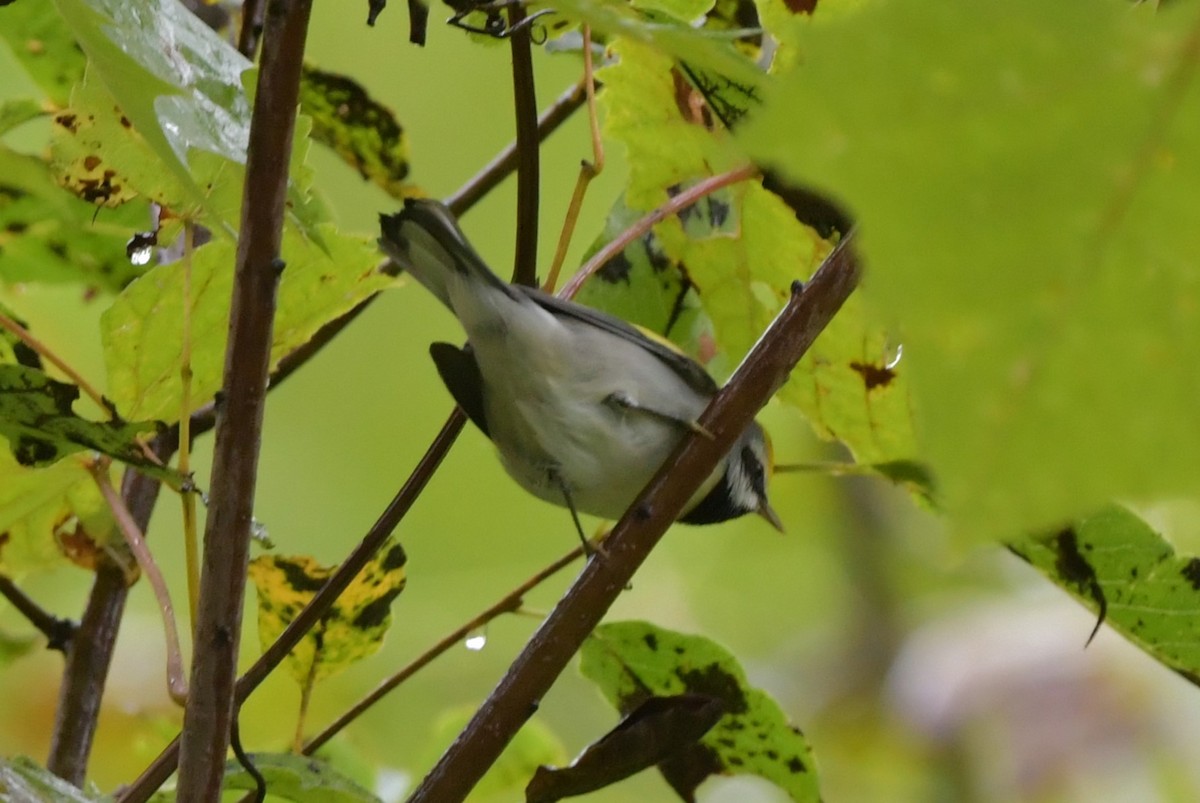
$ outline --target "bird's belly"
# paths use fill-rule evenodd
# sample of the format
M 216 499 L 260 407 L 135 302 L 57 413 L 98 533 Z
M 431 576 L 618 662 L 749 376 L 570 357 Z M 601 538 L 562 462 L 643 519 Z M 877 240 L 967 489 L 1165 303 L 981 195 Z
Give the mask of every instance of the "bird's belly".
M 506 470 L 524 489 L 553 504 L 565 505 L 564 484 L 577 511 L 609 519 L 619 518 L 660 468 L 684 434 L 683 427 L 637 412 L 621 412 L 610 409 L 600 398 L 592 398 L 572 409 L 540 401 L 529 394 L 507 409 L 520 411 L 520 416 L 491 431 Z M 534 443 L 539 445 L 536 451 L 518 447 Z

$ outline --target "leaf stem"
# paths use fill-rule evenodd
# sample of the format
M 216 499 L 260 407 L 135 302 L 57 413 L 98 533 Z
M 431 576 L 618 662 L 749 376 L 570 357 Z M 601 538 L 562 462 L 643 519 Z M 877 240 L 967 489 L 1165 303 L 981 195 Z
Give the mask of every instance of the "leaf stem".
M 116 416 L 112 406 L 95 387 L 48 346 L 15 320 L 0 312 L 0 327 L 9 331 L 46 360 L 55 366 L 61 371 L 102 409 L 111 417 Z
M 180 361 L 181 399 L 178 470 L 184 477 L 191 477 L 190 457 L 192 441 L 191 430 L 191 395 L 193 374 L 191 362 L 192 350 L 192 260 L 194 249 L 194 223 L 189 220 L 184 222 L 184 248 L 182 260 L 183 296 L 182 328 Z M 190 628 L 194 635 L 198 606 L 200 565 L 196 524 L 196 497 L 194 491 L 184 488 L 180 495 L 185 553 L 189 618 Z
M 630 243 L 646 234 L 659 222 L 681 211 L 706 196 L 726 187 L 758 176 L 760 171 L 755 165 L 750 164 L 703 180 L 672 197 L 665 203 L 643 217 L 595 253 L 592 257 L 567 283 L 560 294 L 565 297 L 572 297 L 589 277 L 626 248 Z
M 154 593 L 163 621 L 167 658 L 167 676 L 168 690 L 172 700 L 182 705 L 186 700 L 188 691 L 175 615 L 166 583 L 152 555 L 138 526 L 128 508 L 111 484 L 108 474 L 112 462 L 106 458 L 91 462 L 89 470 L 108 506 L 138 566 L 149 582 Z

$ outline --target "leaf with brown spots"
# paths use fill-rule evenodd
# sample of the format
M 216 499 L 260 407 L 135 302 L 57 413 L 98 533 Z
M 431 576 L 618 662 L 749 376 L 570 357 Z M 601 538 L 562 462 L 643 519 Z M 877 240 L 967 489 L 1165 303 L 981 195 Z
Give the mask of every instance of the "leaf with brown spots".
M 1172 545 L 1129 509 L 1112 506 L 1051 534 L 1012 542 L 1010 548 L 1051 580 L 1097 613 L 1098 617 L 1163 664 L 1193 680 L 1200 675 L 1200 558 L 1176 553 Z
M 389 542 L 359 574 L 336 602 L 289 655 L 288 666 L 294 679 L 306 688 L 375 653 L 380 647 L 391 622 L 390 605 L 405 586 L 405 554 L 399 543 Z M 263 555 L 251 562 L 249 572 L 257 591 L 259 637 L 264 649 L 274 641 L 323 585 L 336 567 L 323 567 L 308 555 L 294 557 Z
M 660 771 L 683 800 L 692 801 L 696 787 L 711 774 L 754 774 L 776 784 L 795 801 L 818 802 L 820 798 L 812 752 L 802 734 L 788 723 L 777 703 L 762 691 L 749 685 L 742 669 L 732 654 L 708 639 L 665 630 L 643 621 L 608 623 L 597 628 L 581 649 L 581 670 L 623 714 L 628 714 L 651 697 L 693 694 L 720 701 L 725 713 L 713 728 L 695 743 L 659 763 Z

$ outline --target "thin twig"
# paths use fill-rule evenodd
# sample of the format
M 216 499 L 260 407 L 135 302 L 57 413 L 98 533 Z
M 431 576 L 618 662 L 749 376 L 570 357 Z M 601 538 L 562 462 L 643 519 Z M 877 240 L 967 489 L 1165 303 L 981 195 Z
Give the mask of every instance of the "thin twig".
M 469 634 L 503 614 L 517 612 L 521 609 L 524 595 L 541 583 L 583 555 L 583 547 L 579 546 L 537 572 L 494 604 L 450 633 L 411 662 L 385 680 L 304 745 L 303 753 L 309 756 L 325 745 L 328 741 L 410 677 L 447 651 L 464 640 Z
M 514 252 L 513 283 L 536 287 L 540 175 L 540 155 L 538 143 L 538 118 L 532 58 L 532 47 L 530 26 L 520 24 L 526 17 L 524 4 L 514 3 L 508 7 L 514 95 L 515 126 L 518 164 L 517 173 L 516 241 Z
M 553 293 L 571 241 L 573 236 L 589 183 L 602 172 L 604 165 L 604 150 L 600 133 L 595 94 L 595 83 L 593 67 L 591 30 L 589 25 L 584 24 L 582 28 L 584 63 L 584 79 L 587 95 L 587 106 L 593 153 L 592 162 L 582 161 L 576 183 L 564 220 L 556 250 L 542 287 L 545 292 Z
M 265 21 L 261 64 L 251 120 L 222 392 L 223 406 L 216 433 L 199 602 L 191 676 L 192 687 L 185 712 L 180 752 L 178 802 L 211 801 L 219 799 L 231 729 L 244 596 L 279 271 L 283 268 L 279 260 L 302 63 L 312 0 L 274 0 Z
M 40 632 L 47 638 L 47 648 L 65 653 L 78 627 L 73 621 L 55 616 L 41 607 L 18 587 L 7 575 L 0 574 L 0 594 Z
M 262 22 L 263 11 L 266 5 L 266 0 L 245 0 L 242 6 L 242 12 L 241 27 L 239 32 L 237 48 L 242 55 L 253 61 L 258 47 L 258 43 L 262 30 Z
M 595 253 L 564 287 L 561 295 L 572 297 L 592 274 L 626 248 L 629 244 L 648 233 L 657 223 L 677 213 L 713 192 L 736 183 L 756 177 L 759 173 L 758 168 L 753 165 L 747 165 L 737 169 L 705 179 L 672 197 L 665 203 L 642 218 Z
M 51 772 L 76 786 L 81 786 L 85 780 L 103 694 L 128 593 L 125 571 L 103 552 L 78 630 L 67 651 L 47 765 Z M 139 472 L 126 470 L 122 484 L 122 497 L 139 529 L 145 533 L 162 484 Z M 157 457 L 165 462 L 176 448 L 175 431 L 169 430 L 152 441 Z
M 860 270 L 850 247 L 856 236 L 848 234 L 803 289 L 797 282 L 789 302 L 698 420 L 714 437 L 710 438 L 690 432 L 605 540 L 606 558 L 591 560 L 476 714 L 410 798 L 410 803 L 431 803 L 464 799 L 529 716 L 697 488 L 769 398 L 784 383 L 791 370 L 857 286 Z
M 110 459 L 104 458 L 94 462 L 88 467 L 141 571 L 146 577 L 154 593 L 163 621 L 167 660 L 167 679 L 169 695 L 176 702 L 182 705 L 187 699 L 187 682 L 183 667 L 183 662 L 175 615 L 165 580 L 145 543 L 142 533 L 129 510 L 110 482 L 108 475 L 111 464 Z
M 44 359 L 54 365 L 61 371 L 102 409 L 111 416 L 114 412 L 112 406 L 94 386 L 89 382 L 77 371 L 56 354 L 53 350 L 16 321 L 0 311 L 0 328 L 7 330 L 32 349 Z
M 183 284 L 182 301 L 180 363 L 181 401 L 178 470 L 184 477 L 191 477 L 190 457 L 192 444 L 191 425 L 191 395 L 193 375 L 191 362 L 192 350 L 192 261 L 194 249 L 195 224 L 189 220 L 184 222 L 184 249 L 181 264 Z M 181 494 L 183 533 L 187 582 L 187 594 L 190 631 L 194 632 L 197 617 L 200 569 L 196 521 L 196 493 L 185 488 Z
M 328 611 L 334 602 L 382 545 L 418 498 L 465 424 L 466 417 L 459 408 L 455 408 L 430 446 L 403 486 L 359 544 L 284 631 L 263 653 L 237 682 L 235 699 L 242 701 L 278 666 L 311 629 L 315 622 Z M 177 736 L 119 797 L 120 803 L 144 803 L 174 771 L 179 756 L 180 740 Z

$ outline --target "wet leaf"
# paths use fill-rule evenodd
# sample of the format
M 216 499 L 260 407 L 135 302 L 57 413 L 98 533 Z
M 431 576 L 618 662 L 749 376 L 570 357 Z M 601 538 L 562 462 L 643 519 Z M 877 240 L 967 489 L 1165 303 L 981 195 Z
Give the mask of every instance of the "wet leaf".
M 106 803 L 114 799 L 109 796 L 82 790 L 64 781 L 29 758 L 20 756 L 12 758 L 0 758 L 0 798 L 7 802 L 36 801 L 40 803 Z

